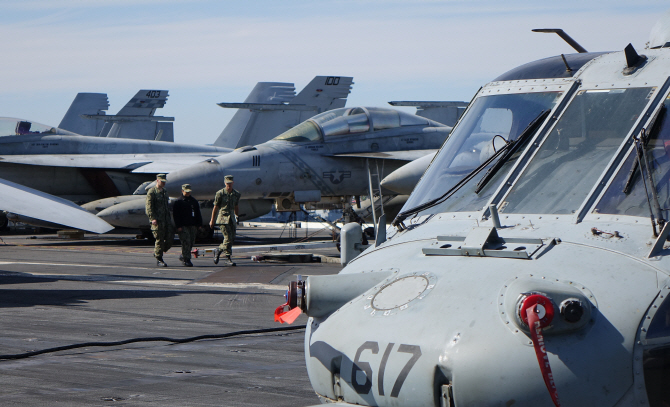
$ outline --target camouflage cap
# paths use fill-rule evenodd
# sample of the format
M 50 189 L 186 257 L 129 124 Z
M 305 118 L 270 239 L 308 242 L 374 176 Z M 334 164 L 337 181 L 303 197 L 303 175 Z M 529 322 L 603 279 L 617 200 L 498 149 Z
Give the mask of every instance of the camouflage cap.
M 224 178 L 224 182 L 227 183 L 233 183 L 234 181 L 233 176 L 231 175 L 226 175 Z
M 166 181 L 166 174 L 158 174 L 156 178 L 156 179 L 160 179 L 161 180 Z
M 191 185 L 189 184 L 183 184 L 182 186 L 182 190 L 185 192 L 192 192 Z

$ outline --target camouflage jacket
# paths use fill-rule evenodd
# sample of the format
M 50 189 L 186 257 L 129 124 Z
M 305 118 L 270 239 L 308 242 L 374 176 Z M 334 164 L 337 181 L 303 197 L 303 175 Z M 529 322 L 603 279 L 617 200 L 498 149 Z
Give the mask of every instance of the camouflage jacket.
M 229 194 L 224 188 L 216 192 L 214 203 L 215 206 L 219 207 L 219 212 L 217 218 L 216 224 L 227 224 L 230 222 L 231 216 L 234 212 L 235 207 L 239 204 L 239 202 L 241 195 L 238 191 L 234 189 Z
M 159 222 L 170 222 L 169 199 L 167 191 L 164 187 L 162 191 L 155 187 L 153 187 L 148 192 L 146 196 L 145 211 L 150 221 L 156 220 Z

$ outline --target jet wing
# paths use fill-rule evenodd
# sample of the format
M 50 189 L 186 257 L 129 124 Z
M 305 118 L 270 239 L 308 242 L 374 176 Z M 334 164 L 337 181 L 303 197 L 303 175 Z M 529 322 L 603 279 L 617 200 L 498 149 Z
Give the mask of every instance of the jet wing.
M 97 233 L 104 233 L 113 229 L 113 226 L 70 201 L 47 194 L 0 178 L 0 210 L 6 211 L 56 224 Z
M 414 160 L 436 152 L 438 150 L 432 149 L 427 149 L 423 150 L 410 150 L 400 151 L 378 152 L 350 153 L 331 155 L 335 157 L 353 157 L 377 159 L 383 159 L 407 161 L 412 161 Z
M 137 173 L 167 173 L 205 160 L 214 157 L 218 157 L 221 153 L 210 154 L 206 153 L 175 153 L 173 154 L 77 154 L 65 155 L 57 154 L 51 155 L 47 154 L 27 155 L 6 155 L 0 156 L 0 163 L 9 163 L 29 165 L 61 167 L 111 169 L 129 171 Z

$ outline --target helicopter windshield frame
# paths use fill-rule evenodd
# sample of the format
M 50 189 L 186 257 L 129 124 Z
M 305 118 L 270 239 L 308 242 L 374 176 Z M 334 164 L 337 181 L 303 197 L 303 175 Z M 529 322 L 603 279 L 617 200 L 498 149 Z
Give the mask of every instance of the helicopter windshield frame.
M 640 176 L 639 167 L 633 179 L 632 191 L 624 192 L 620 185 L 622 181 L 622 177 L 627 178 L 632 168 L 632 162 L 635 156 L 636 148 L 631 141 L 621 153 L 622 157 L 617 165 L 611 169 L 612 175 L 606 185 L 594 200 L 596 204 L 586 207 L 590 212 L 584 217 L 595 216 L 599 218 L 627 219 L 631 222 L 636 222 L 639 217 L 649 217 L 648 200 L 646 196 L 641 204 L 645 206 L 641 212 L 637 210 L 634 214 L 629 213 L 622 208 L 631 206 L 630 202 L 635 200 L 634 195 L 641 192 L 643 182 Z M 633 135 L 639 134 L 642 127 L 646 128 L 650 146 L 642 147 L 648 149 L 651 157 L 651 167 L 653 173 L 667 168 L 667 164 L 657 161 L 662 158 L 654 155 L 653 150 L 660 148 L 665 151 L 664 140 L 660 133 L 667 135 L 670 128 L 668 120 L 670 116 L 670 76 L 663 86 L 657 93 L 654 101 L 647 111 L 643 119 L 638 125 Z M 656 182 L 655 188 L 659 190 L 665 184 L 665 192 L 663 196 L 667 199 L 668 195 L 667 187 L 668 183 L 667 177 L 658 178 L 659 174 L 655 174 Z M 668 216 L 668 208 L 663 208 L 664 215 Z M 653 188 L 650 184 L 647 188 Z M 629 202 L 628 206 L 624 202 Z
M 543 106 L 534 114 L 527 114 L 528 118 L 522 124 L 515 120 L 513 126 L 510 118 L 505 120 L 505 114 L 499 115 L 486 127 L 500 127 L 501 120 L 510 124 L 515 130 L 509 129 L 516 137 L 543 109 L 550 108 L 555 112 L 557 106 L 562 106 L 566 94 L 575 80 L 571 78 L 566 79 L 499 82 L 492 82 L 483 87 L 470 104 L 468 108 L 452 131 L 451 135 L 433 160 L 402 211 L 400 215 L 413 214 L 425 215 L 445 212 L 454 213 L 480 213 L 487 208 L 492 198 L 499 196 L 498 190 L 505 185 L 504 179 L 522 161 L 528 148 L 522 150 L 514 163 L 512 159 L 507 168 L 498 172 L 494 180 L 486 186 L 485 197 L 477 200 L 478 208 L 473 209 L 473 203 L 466 203 L 464 207 L 454 210 L 446 209 L 444 205 L 453 207 L 453 203 L 448 202 L 453 198 L 447 198 L 444 203 L 437 203 L 438 208 L 421 208 L 425 205 L 430 205 L 431 201 L 424 196 L 420 198 L 421 192 L 420 188 L 423 182 L 424 188 L 434 188 L 436 182 L 431 171 L 439 171 L 442 164 L 439 159 L 439 155 L 454 156 L 452 160 L 446 159 L 452 164 L 448 165 L 453 168 L 456 153 L 448 151 L 452 144 L 457 142 L 454 136 L 464 129 L 467 140 L 471 132 L 467 123 L 475 120 L 479 128 L 483 126 L 484 116 L 480 117 L 482 112 L 472 110 L 474 106 L 480 104 L 488 98 L 521 96 L 528 95 L 531 102 L 535 97 L 539 100 L 547 97 L 554 98 L 550 106 Z M 532 145 L 538 134 L 542 133 L 546 123 L 542 123 L 527 145 Z M 464 188 L 464 192 L 459 195 L 467 194 L 469 190 L 474 189 L 480 177 L 476 177 L 471 181 L 472 185 Z M 500 148 L 495 141 L 492 152 Z M 462 196 L 454 196 L 454 199 L 459 200 Z M 485 154 L 483 150 L 478 155 Z M 472 169 L 477 165 L 471 165 Z M 493 139 L 489 139 L 490 144 Z M 467 172 L 461 175 L 465 176 Z M 496 140 L 500 138 L 496 136 Z M 412 199 L 414 195 L 416 199 Z
M 605 176 L 639 122 L 652 99 L 656 88 L 651 86 L 595 86 L 582 84 L 539 147 L 528 160 L 524 169 L 501 201 L 499 211 L 507 214 L 541 214 L 559 217 L 563 215 L 578 218 Z M 622 121 L 617 123 L 613 118 Z M 579 175 L 570 176 L 574 172 Z

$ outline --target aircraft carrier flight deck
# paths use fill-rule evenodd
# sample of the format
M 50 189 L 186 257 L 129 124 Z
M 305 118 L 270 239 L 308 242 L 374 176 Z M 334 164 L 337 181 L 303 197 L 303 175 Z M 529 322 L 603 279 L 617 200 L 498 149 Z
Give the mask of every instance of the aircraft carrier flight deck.
M 178 258 L 180 251 L 179 241 L 164 257 L 169 268 L 155 267 L 152 242 L 136 239 L 133 234 L 88 235 L 78 240 L 60 239 L 56 235 L 4 234 L 0 243 L 0 316 L 2 323 L 0 374 L 2 378 L 0 405 L 7 406 L 223 406 L 307 406 L 319 403 L 307 377 L 303 351 L 305 315 L 301 315 L 291 326 L 274 322 L 274 309 L 285 302 L 284 295 L 288 283 L 301 275 L 336 274 L 341 268 L 336 248 L 313 244 L 315 240 L 328 242 L 330 234 L 324 231 L 310 238 L 312 245 L 298 251 L 302 256 L 286 257 L 292 251 L 270 252 L 278 256 L 263 262 L 252 261 L 250 256 L 270 253 L 263 246 L 255 251 L 248 246 L 291 243 L 300 238 L 281 236 L 281 229 L 241 227 L 233 251 L 234 267 L 214 265 L 211 253 L 192 259 L 194 267 L 183 267 Z M 290 330 L 247 334 L 243 332 L 275 328 L 294 328 Z M 93 343 L 108 344 L 127 340 L 127 344 L 112 346 L 89 346 Z M 196 245 L 199 249 L 215 248 L 217 242 Z M 306 254 L 311 254 L 313 262 L 303 263 Z M 186 340 L 178 343 L 151 338 Z M 211 339 L 191 340 L 207 334 Z M 30 356 L 30 352 L 43 351 L 47 353 Z M 57 350 L 70 345 L 80 346 L 65 350 Z

